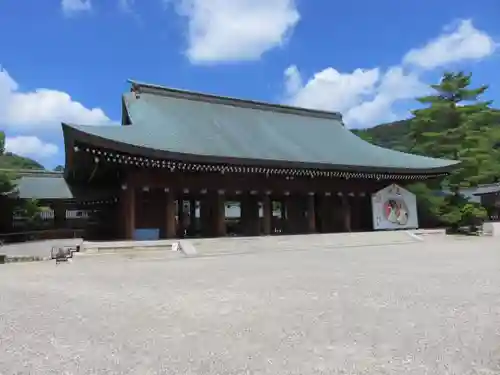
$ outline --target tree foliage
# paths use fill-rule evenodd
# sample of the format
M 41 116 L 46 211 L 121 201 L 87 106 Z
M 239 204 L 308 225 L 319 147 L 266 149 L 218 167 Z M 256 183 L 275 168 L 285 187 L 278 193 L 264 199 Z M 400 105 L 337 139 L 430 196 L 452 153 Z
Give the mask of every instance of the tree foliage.
M 413 111 L 414 117 L 411 122 L 409 136 L 413 143 L 412 151 L 423 155 L 457 160 L 461 162 L 445 181 L 445 186 L 453 193 L 458 193 L 461 188 L 467 188 L 476 186 L 481 183 L 488 183 L 496 181 L 500 176 L 496 161 L 500 160 L 498 150 L 494 147 L 498 141 L 498 132 L 491 134 L 490 129 L 498 116 L 497 112 L 490 108 L 491 102 L 479 100 L 487 89 L 487 85 L 474 89 L 469 87 L 471 83 L 471 74 L 458 73 L 445 73 L 439 84 L 430 86 L 436 92 L 432 95 L 416 99 L 427 107 Z
M 19 212 L 22 212 L 25 218 L 31 221 L 35 220 L 38 216 L 39 208 L 37 200 L 22 200 L 16 199 L 14 209 Z M 10 193 L 14 191 L 16 187 L 15 181 L 17 177 L 13 172 L 8 171 L 4 170 L 0 170 L 0 196 L 5 196 Z M 5 160 L 4 158 L 11 155 L 5 153 L 5 133 L 2 131 L 0 131 L 0 160 Z M 7 169 L 13 169 L 11 168 L 4 168 Z
M 500 181 L 500 153 L 497 147 L 500 143 L 500 112 L 491 108 L 491 102 L 481 100 L 482 95 L 488 90 L 487 86 L 471 88 L 471 74 L 459 73 L 445 73 L 439 83 L 431 86 L 433 94 L 416 99 L 423 107 L 412 112 L 414 116 L 406 123 L 407 135 L 401 143 L 405 144 L 406 151 L 427 156 L 457 160 L 461 163 L 442 181 L 438 181 L 439 185 L 435 183 L 414 185 L 409 187 L 417 196 L 421 206 L 433 215 L 438 216 L 441 221 L 455 227 L 467 224 L 486 217 L 486 211 L 478 204 L 469 201 L 460 194 L 464 188 L 473 188 L 480 184 Z M 442 188 L 450 193 L 446 195 L 438 196 L 434 192 Z
M 0 195 L 3 194 L 7 193 L 13 190 L 14 186 L 13 180 L 13 176 L 9 173 L 4 171 L 0 171 Z M 0 131 L 0 157 L 4 156 L 5 150 L 5 133 L 2 131 Z
M 4 154 L 5 152 L 5 133 L 2 131 L 0 131 L 0 156 Z
M 25 170 L 44 170 L 43 165 L 32 159 L 14 154 L 9 152 L 5 152 L 0 158 L 0 169 Z
M 414 184 L 408 188 L 418 196 L 419 207 L 429 214 L 452 226 L 472 223 L 478 218 L 484 218 L 487 214 L 482 207 L 465 199 L 460 193 L 462 189 L 475 187 L 480 184 L 496 182 L 500 181 L 500 111 L 491 108 L 491 102 L 482 100 L 482 96 L 487 90 L 488 86 L 471 87 L 472 76 L 463 72 L 453 73 L 446 72 L 442 77 L 439 83 L 431 86 L 432 94 L 416 99 L 422 107 L 412 112 L 410 119 L 377 126 L 373 128 L 353 131 L 360 137 L 380 146 L 427 156 L 457 160 L 461 162 L 450 175 L 442 181 Z M 435 192 L 442 189 L 450 193 L 446 195 L 439 195 Z

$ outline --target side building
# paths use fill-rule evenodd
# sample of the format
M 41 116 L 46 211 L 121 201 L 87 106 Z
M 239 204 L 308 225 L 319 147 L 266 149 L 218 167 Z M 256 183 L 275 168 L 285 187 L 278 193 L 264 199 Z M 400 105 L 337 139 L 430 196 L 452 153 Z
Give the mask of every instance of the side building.
M 0 240 L 6 242 L 17 242 L 32 239 L 41 239 L 75 237 L 79 237 L 87 230 L 92 206 L 85 207 L 84 202 L 76 200 L 71 187 L 67 183 L 62 173 L 42 170 L 22 170 L 2 169 L 0 173 L 7 173 L 14 177 L 15 186 L 14 190 L 0 197 Z M 16 200 L 36 199 L 40 211 L 33 217 L 28 217 Z
M 135 239 L 146 238 L 172 238 L 185 235 L 210 236 L 225 236 L 229 232 L 242 235 L 260 235 L 373 230 L 371 195 L 392 184 L 404 185 L 417 181 L 439 178 L 450 172 L 456 162 L 408 154 L 375 146 L 363 141 L 344 127 L 340 114 L 190 92 L 131 81 L 131 90 L 122 97 L 122 126 L 89 126 L 63 123 L 66 158 L 64 177 L 77 201 L 99 204 L 100 219 L 107 238 Z M 239 203 L 240 218 L 238 226 L 229 228 L 225 211 L 235 202 Z

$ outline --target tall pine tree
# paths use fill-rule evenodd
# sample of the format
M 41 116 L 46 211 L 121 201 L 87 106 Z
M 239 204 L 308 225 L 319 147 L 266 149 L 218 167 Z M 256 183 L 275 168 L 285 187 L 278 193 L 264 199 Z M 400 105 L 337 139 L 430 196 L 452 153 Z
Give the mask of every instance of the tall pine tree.
M 487 90 L 488 86 L 481 86 L 477 88 L 470 88 L 472 75 L 461 72 L 457 73 L 445 73 L 438 85 L 430 85 L 434 91 L 433 95 L 417 98 L 419 102 L 427 107 L 413 111 L 414 117 L 411 121 L 411 130 L 409 135 L 414 145 L 412 151 L 423 155 L 457 160 L 461 162 L 455 169 L 443 182 L 442 186 L 451 193 L 439 208 L 441 216 L 444 221 L 457 226 L 475 216 L 484 217 L 486 211 L 466 201 L 460 194 L 461 189 L 474 187 L 481 183 L 488 183 L 497 180 L 500 176 L 500 168 L 498 167 L 499 155 L 495 146 L 498 142 L 497 132 L 491 133 L 491 127 L 495 122 L 495 118 L 499 114 L 490 108 L 491 102 L 479 100 L 481 96 Z

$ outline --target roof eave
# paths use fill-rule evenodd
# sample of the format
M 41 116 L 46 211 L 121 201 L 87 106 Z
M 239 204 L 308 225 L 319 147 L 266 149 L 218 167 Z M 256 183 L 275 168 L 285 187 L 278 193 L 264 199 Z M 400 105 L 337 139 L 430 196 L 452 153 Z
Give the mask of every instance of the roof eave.
M 71 170 L 74 152 L 74 143 L 77 141 L 102 148 L 107 148 L 113 151 L 159 159 L 174 160 L 195 163 L 229 164 L 247 166 L 263 166 L 279 168 L 313 169 L 322 170 L 332 170 L 366 172 L 381 173 L 385 174 L 390 173 L 412 175 L 433 175 L 451 172 L 459 162 L 450 161 L 450 164 L 442 166 L 437 166 L 433 168 L 414 168 L 410 169 L 404 168 L 340 165 L 320 163 L 295 162 L 279 160 L 255 159 L 240 158 L 206 155 L 201 155 L 181 153 L 155 149 L 125 143 L 101 136 L 89 133 L 73 127 L 68 124 L 63 124 L 66 150 L 66 161 L 65 176 Z

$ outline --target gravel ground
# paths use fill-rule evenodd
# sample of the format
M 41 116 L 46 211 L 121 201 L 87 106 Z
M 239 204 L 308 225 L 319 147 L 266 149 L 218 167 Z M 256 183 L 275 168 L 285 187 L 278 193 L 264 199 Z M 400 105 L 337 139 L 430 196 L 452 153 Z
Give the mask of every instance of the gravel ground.
M 11 244 L 7 244 L 0 247 L 0 254 L 5 254 L 10 257 L 22 256 L 51 257 L 51 250 L 53 246 L 75 246 L 80 244 L 84 241 L 81 239 L 64 239 L 62 240 L 54 240 L 38 241 L 19 243 Z
M 458 374 L 500 374 L 500 244 L 491 238 L 461 241 L 431 241 L 395 246 L 272 252 L 179 259 L 146 256 L 132 258 L 116 255 L 81 256 L 69 265 L 46 262 L 0 266 L 0 374 L 131 374 L 138 375 L 161 374 L 301 374 Z

